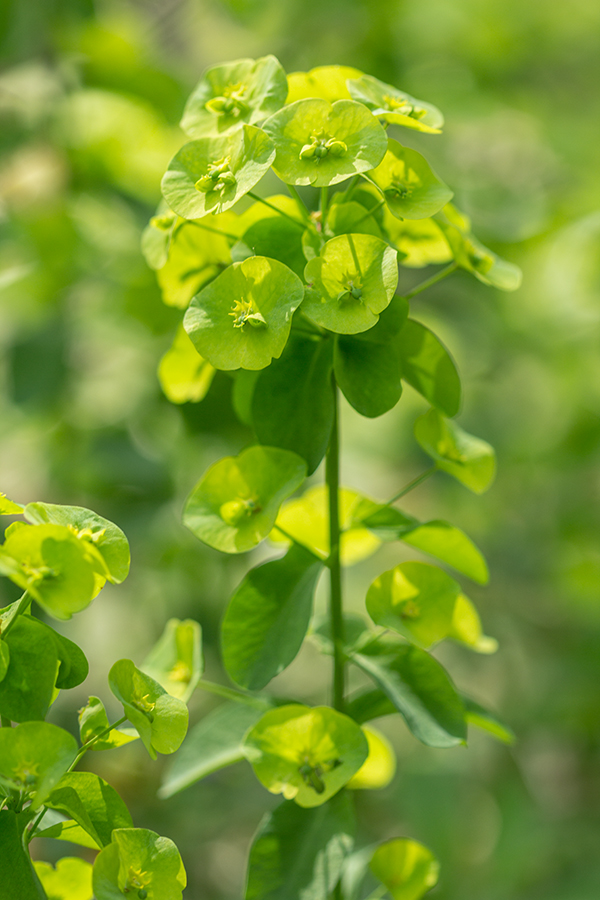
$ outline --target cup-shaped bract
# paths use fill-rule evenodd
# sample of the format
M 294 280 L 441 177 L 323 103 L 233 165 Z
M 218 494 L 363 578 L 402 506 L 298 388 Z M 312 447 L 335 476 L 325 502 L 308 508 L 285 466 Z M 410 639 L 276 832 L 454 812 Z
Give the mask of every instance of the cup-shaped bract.
M 256 445 L 248 448 L 235 457 L 225 457 L 209 468 L 188 498 L 183 517 L 184 524 L 202 541 L 215 549 L 230 553 L 244 552 L 258 545 L 271 531 L 282 503 L 298 488 L 306 476 L 306 462 L 292 451 Z
M 256 370 L 267 367 L 273 358 L 280 358 L 289 336 L 293 314 L 304 298 L 304 287 L 299 277 L 280 261 L 256 256 L 230 266 L 194 298 L 184 317 L 184 326 L 199 354 L 217 369 L 228 370 L 242 368 Z
M 397 252 L 384 241 L 372 235 L 362 234 L 345 234 L 333 238 L 326 243 L 319 256 L 310 260 L 305 267 L 305 278 L 309 286 L 302 308 L 303 314 L 318 325 L 340 334 L 354 334 L 368 330 L 376 324 L 380 313 L 389 305 L 398 284 Z
M 522 273 L 519 267 L 500 257 L 484 245 L 471 233 L 471 220 L 452 204 L 448 203 L 435 217 L 446 238 L 458 266 L 470 272 L 483 283 L 505 291 L 513 291 L 521 287 Z
M 435 174 L 424 157 L 416 151 L 402 146 L 397 142 L 390 139 L 388 149 L 382 162 L 368 175 L 381 191 L 392 214 L 401 219 L 422 219 L 427 218 L 438 212 L 452 198 L 453 193 Z
M 394 838 L 380 845 L 373 854 L 370 864 L 371 871 L 385 886 L 394 900 L 418 900 L 437 884 L 439 873 L 439 863 L 430 850 L 419 842 L 405 838 Z
M 34 861 L 34 867 L 37 875 L 40 880 L 48 898 L 55 900 L 92 900 L 92 865 L 79 857 L 64 857 L 57 861 L 55 869 L 51 864 L 40 861 Z
M 78 748 L 75 739 L 66 731 L 54 725 L 44 722 L 26 722 L 14 728 L 0 728 L 0 786 L 5 790 L 21 791 L 30 796 L 32 808 L 36 809 L 41 805 L 77 757 Z
M 285 102 L 288 92 L 287 75 L 276 58 L 271 55 L 257 59 L 242 59 L 212 67 L 207 70 L 187 102 L 180 125 L 191 137 L 216 136 L 239 129 L 242 124 L 256 124 L 277 111 Z
M 181 323 L 180 323 L 171 346 L 163 356 L 160 361 L 157 372 L 160 384 L 165 395 L 171 403 L 180 404 L 188 402 L 198 402 L 204 399 L 210 388 L 216 371 L 214 367 L 199 355 Z
M 464 644 L 476 652 L 483 654 L 494 654 L 498 648 L 498 642 L 495 638 L 484 635 L 481 621 L 477 610 L 471 600 L 464 594 L 460 594 L 456 601 L 450 630 L 447 636 Z
M 141 665 L 141 669 L 157 681 L 169 694 L 187 702 L 195 689 L 202 674 L 204 666 L 202 654 L 202 637 L 200 624 L 189 619 L 183 621 L 173 618 L 168 621 L 161 637 Z
M 434 106 L 424 101 L 418 100 L 406 93 L 369 75 L 363 75 L 358 78 L 353 78 L 347 82 L 348 91 L 353 99 L 366 105 L 376 117 L 388 123 L 400 125 L 424 132 L 433 133 L 440 133 L 444 120 L 443 114 Z
M 218 137 L 204 137 L 185 144 L 172 159 L 161 182 L 163 195 L 170 208 L 183 218 L 189 219 L 200 218 L 210 213 L 220 213 L 230 208 L 242 197 L 255 186 L 269 168 L 275 158 L 275 148 L 269 136 L 262 130 L 253 126 L 244 125 L 234 133 Z
M 347 716 L 328 707 L 311 708 L 303 705 L 291 704 L 268 711 L 246 735 L 242 749 L 262 784 L 272 793 L 282 793 L 286 799 L 294 799 L 297 804 L 305 808 L 319 806 L 340 790 L 361 767 L 368 756 L 368 742 L 360 726 Z
M 366 789 L 371 790 L 385 788 L 393 779 L 396 769 L 396 757 L 392 746 L 384 735 L 370 725 L 363 725 L 362 729 L 367 739 L 369 749 L 369 753 L 365 762 L 355 775 L 351 778 L 347 785 L 348 790 Z
M 157 753 L 168 754 L 175 752 L 179 748 L 186 734 L 188 725 L 188 711 L 184 702 L 168 693 L 159 683 L 136 667 L 131 660 L 121 659 L 114 664 L 109 673 L 109 684 L 112 692 L 121 703 L 130 722 L 134 725 L 151 757 L 156 760 Z
M 384 157 L 387 146 L 387 138 L 384 130 L 363 105 L 350 100 L 340 100 L 333 103 L 322 99 L 303 99 L 283 108 L 265 122 L 263 128 L 273 139 L 277 153 L 273 166 L 274 171 L 285 183 L 296 185 L 328 186 L 345 180 L 353 175 L 376 167 Z
M 334 102 L 341 99 L 352 99 L 347 86 L 347 79 L 359 79 L 362 75 L 361 71 L 350 66 L 331 65 L 315 67 L 306 73 L 301 71 L 289 73 L 287 77 L 289 90 L 286 101 L 288 105 L 300 99 L 319 98 Z
M 113 728 L 109 730 L 110 723 L 103 703 L 98 697 L 90 696 L 85 707 L 81 708 L 78 713 L 80 736 L 82 744 L 94 740 L 90 750 L 99 751 L 115 748 L 138 739 L 138 733 L 133 729 L 123 729 Z M 102 733 L 103 737 L 97 738 Z
M 128 895 L 132 898 L 146 898 L 150 900 L 181 900 L 183 891 L 187 883 L 186 873 L 176 845 L 170 840 L 146 829 L 130 828 L 119 828 L 113 830 L 111 843 L 98 854 L 93 867 L 93 887 L 96 900 L 119 900 Z

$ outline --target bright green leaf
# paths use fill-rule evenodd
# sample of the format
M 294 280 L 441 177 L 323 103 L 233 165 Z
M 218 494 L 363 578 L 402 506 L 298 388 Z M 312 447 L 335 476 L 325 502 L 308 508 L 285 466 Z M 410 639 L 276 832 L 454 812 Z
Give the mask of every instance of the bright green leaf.
M 92 900 L 93 895 L 92 886 L 92 864 L 78 857 L 66 857 L 57 861 L 55 869 L 50 863 L 39 861 L 34 861 L 34 867 L 47 895 L 50 900 Z
M 372 726 L 361 728 L 367 739 L 369 749 L 369 754 L 364 764 L 350 780 L 346 787 L 351 790 L 378 790 L 387 787 L 393 779 L 396 769 L 396 757 L 392 746 L 386 737 Z
M 463 694 L 462 698 L 465 705 L 466 713 L 466 719 L 469 724 L 474 725 L 487 732 L 506 744 L 511 744 L 515 742 L 516 738 L 514 732 L 494 714 L 470 698 Z
M 416 268 L 450 262 L 453 258 L 453 254 L 443 233 L 434 219 L 430 218 L 417 219 L 413 220 L 407 219 L 401 220 L 395 217 L 385 207 L 383 226 L 385 233 L 392 244 L 400 252 L 400 262 L 403 267 Z
M 163 265 L 157 270 L 157 279 L 161 290 L 163 302 L 167 305 L 182 309 L 186 308 L 194 295 L 213 279 L 231 263 L 231 254 L 228 239 L 224 234 L 215 233 L 221 231 L 227 232 L 232 226 L 233 213 L 225 213 L 219 216 L 209 215 L 206 219 L 192 220 L 178 220 L 170 242 L 168 256 Z
M 141 249 L 149 267 L 156 270 L 164 266 L 168 258 L 170 245 L 175 225 L 178 221 L 178 217 L 169 209 L 165 201 L 161 199 L 156 215 L 152 217 L 142 234 L 141 243 Z
M 303 277 L 305 261 L 302 242 L 303 226 L 299 227 L 286 218 L 274 216 L 264 218 L 252 224 L 244 234 L 242 239 L 253 255 L 268 257 L 280 261 L 301 278 Z
M 453 193 L 435 174 L 424 157 L 416 151 L 402 146 L 397 142 L 390 139 L 387 152 L 382 162 L 369 173 L 369 177 L 381 191 L 392 214 L 400 219 L 423 219 L 428 218 L 440 210 L 452 197 Z
M 133 827 L 132 819 L 124 803 L 115 790 L 97 775 L 89 772 L 72 772 L 64 775 L 59 783 L 45 800 L 45 805 L 70 817 L 95 841 L 98 847 L 102 848 L 110 844 L 113 829 Z
M 457 599 L 453 614 L 451 626 L 448 636 L 468 646 L 477 652 L 485 654 L 495 653 L 498 648 L 498 642 L 494 639 L 483 634 L 482 625 L 477 610 L 469 598 L 462 594 Z
M 140 667 L 142 671 L 149 675 L 156 681 L 171 695 L 187 702 L 193 693 L 204 670 L 204 662 L 202 654 L 202 635 L 200 625 L 195 621 L 188 619 L 183 621 L 173 618 L 168 621 L 161 637 Z
M 72 819 L 65 820 L 61 813 L 56 813 L 53 811 L 47 811 L 44 816 L 39 829 L 36 829 L 35 836 L 38 837 L 64 841 L 96 851 L 99 849 L 98 842 L 88 834 L 88 832 Z M 54 821 L 55 816 L 59 821 Z M 50 823 L 46 828 L 46 823 Z
M 387 141 L 385 131 L 364 106 L 351 100 L 340 100 L 333 103 L 323 99 L 302 99 L 284 107 L 266 121 L 262 127 L 274 141 L 277 154 L 272 168 L 285 184 L 325 186 L 343 182 L 352 175 L 372 169 L 380 163 L 386 153 Z
M 458 412 L 461 398 L 461 388 L 459 376 L 454 363 L 448 351 L 437 337 L 425 326 L 413 319 L 409 319 L 399 335 L 399 346 L 402 364 L 403 378 L 428 401 L 449 416 L 453 416 Z
M 76 741 L 69 733 L 54 725 L 44 722 L 26 722 L 13 728 L 0 728 L 0 784 L 7 788 L 19 791 L 25 791 L 31 798 L 31 809 L 39 808 L 75 760 L 78 750 Z
M 98 697 L 90 696 L 87 705 L 80 710 L 78 715 L 81 741 L 85 744 L 108 729 L 110 723 L 103 703 Z M 104 735 L 104 737 L 94 742 L 90 749 L 97 751 L 115 748 L 137 739 L 139 734 L 131 729 L 126 730 L 112 729 Z
M 275 523 L 281 503 L 299 487 L 306 475 L 306 463 L 294 453 L 273 447 L 251 446 L 235 457 L 226 457 L 218 461 L 206 472 L 189 497 L 184 512 L 183 523 L 203 542 L 224 552 L 237 553 L 250 550 L 265 538 Z
M 257 724 L 246 735 L 243 746 L 245 756 L 252 765 L 258 779 L 272 793 L 282 793 L 286 799 L 294 799 L 298 805 L 307 808 L 321 805 L 341 789 L 360 768 L 368 756 L 368 743 L 360 727 L 348 717 L 328 707 L 311 708 L 296 704 L 276 708 L 264 714 Z
M 444 417 L 434 408 L 416 420 L 415 426 L 415 437 L 423 449 L 435 460 L 438 467 L 454 477 L 475 493 L 482 493 L 490 487 L 494 479 L 496 468 L 495 453 L 492 447 L 486 442 L 469 434 L 453 421 Z
M 293 313 L 303 300 L 304 288 L 300 279 L 286 266 L 278 261 L 261 257 L 251 257 L 239 263 L 234 263 L 195 297 L 185 315 L 184 326 L 198 352 L 218 369 L 260 369 L 268 366 L 272 358 L 280 356 L 288 339 Z
M 442 113 L 433 105 L 421 100 L 417 100 L 406 93 L 369 75 L 362 75 L 358 77 L 354 76 L 347 84 L 348 90 L 353 99 L 366 105 L 376 117 L 391 124 L 401 125 L 419 131 L 431 133 L 440 133 L 444 120 Z
M 307 632 L 312 612 L 314 590 L 323 566 L 319 559 L 299 545 L 293 544 L 283 558 L 265 563 L 251 570 L 232 596 L 222 625 L 221 636 L 223 660 L 228 674 L 235 683 L 250 691 L 260 690 L 289 665 L 297 655 Z
M 394 900 L 418 900 L 438 883 L 439 871 L 439 863 L 431 851 L 419 842 L 406 838 L 394 838 L 380 845 L 373 854 L 370 865 L 371 871 L 386 887 Z
M 0 515 L 19 515 L 23 513 L 23 506 L 14 502 L 6 497 L 4 493 L 0 492 Z
M 289 90 L 286 104 L 290 104 L 298 100 L 312 98 L 320 98 L 333 102 L 343 99 L 352 99 L 346 83 L 348 78 L 358 79 L 363 74 L 357 69 L 347 66 L 329 65 L 314 68 L 307 72 L 296 71 L 287 75 Z
M 199 402 L 205 397 L 212 383 L 216 371 L 214 367 L 199 355 L 181 323 L 178 328 L 172 345 L 159 361 L 158 376 L 164 394 L 172 403 Z
M 344 193 L 335 195 L 328 208 L 324 232 L 326 238 L 347 234 L 369 234 L 382 239 L 382 232 L 374 216 L 369 214 L 369 210 L 359 203 L 351 200 L 344 203 Z
M 96 900 L 121 900 L 126 891 L 134 898 L 142 892 L 151 900 L 182 900 L 182 890 L 186 887 L 187 879 L 182 860 L 175 844 L 170 840 L 146 829 L 123 828 L 113 831 L 113 842 L 101 851 L 95 861 L 93 871 L 93 887 Z

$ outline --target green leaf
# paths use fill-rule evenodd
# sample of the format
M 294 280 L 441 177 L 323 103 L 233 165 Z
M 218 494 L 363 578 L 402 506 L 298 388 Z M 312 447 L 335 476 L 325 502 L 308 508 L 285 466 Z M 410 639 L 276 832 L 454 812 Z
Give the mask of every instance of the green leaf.
M 352 802 L 346 793 L 342 792 L 323 805 L 313 809 L 303 809 L 290 801 L 284 802 L 265 818 L 255 838 L 250 852 L 245 900 L 329 900 L 340 876 L 344 860 L 353 848 L 355 824 Z
M 72 689 L 85 681 L 89 672 L 89 665 L 84 653 L 76 644 L 57 632 L 52 628 L 44 623 L 38 623 L 43 625 L 49 638 L 55 642 L 59 664 L 58 674 L 56 678 L 56 689 Z M 37 621 L 28 616 L 24 616 L 24 620 Z
M 161 198 L 156 215 L 152 217 L 142 234 L 141 243 L 141 250 L 149 267 L 156 270 L 164 266 L 168 258 L 171 240 L 175 226 L 179 219 L 168 207 L 165 201 Z
M 85 744 L 107 729 L 110 723 L 103 703 L 98 697 L 90 696 L 87 705 L 80 710 L 78 715 L 81 741 Z M 137 739 L 139 735 L 132 729 L 111 729 L 104 737 L 94 742 L 90 749 L 95 751 L 99 751 L 118 747 Z
M 180 404 L 187 402 L 199 402 L 205 397 L 212 383 L 216 371 L 214 367 L 199 355 L 181 323 L 178 328 L 172 345 L 160 360 L 158 371 L 158 378 L 165 396 L 173 403 Z
M 0 515 L 19 515 L 23 513 L 23 506 L 14 502 L 6 497 L 4 493 L 0 492 Z
M 185 309 L 194 295 L 219 274 L 231 261 L 231 254 L 228 240 L 224 234 L 214 233 L 220 230 L 227 231 L 231 228 L 232 214 L 226 213 L 219 216 L 211 215 L 197 222 L 193 220 L 186 221 L 179 219 L 170 242 L 168 256 L 164 264 L 157 270 L 157 279 L 161 289 L 163 302 L 167 305 L 181 309 Z
M 395 706 L 389 698 L 381 689 L 376 688 L 366 691 L 362 691 L 350 699 L 346 704 L 346 713 L 358 723 L 362 724 L 373 719 L 394 714 L 398 711 Z
M 244 754 L 252 765 L 258 779 L 272 793 L 282 793 L 286 799 L 294 799 L 298 805 L 307 808 L 321 805 L 340 790 L 361 767 L 368 755 L 368 743 L 360 727 L 348 717 L 328 707 L 311 708 L 297 704 L 279 707 L 266 713 L 246 735 L 243 746 Z
M 326 486 L 318 484 L 305 492 L 302 497 L 290 501 L 283 506 L 277 517 L 275 530 L 270 536 L 275 542 L 288 542 L 290 538 L 307 548 L 324 560 L 330 555 L 328 493 Z M 371 556 L 380 546 L 381 542 L 361 524 L 353 525 L 354 511 L 364 498 L 358 492 L 342 487 L 339 492 L 340 507 L 341 547 L 341 560 L 343 565 L 350 566 Z M 282 527 L 282 532 L 277 532 L 277 526 Z
M 202 654 L 202 634 L 200 625 L 195 621 L 188 619 L 182 621 L 173 617 L 167 623 L 160 639 L 140 667 L 142 671 L 149 675 L 163 687 L 169 694 L 182 700 L 187 703 L 193 693 L 204 670 L 204 662 Z
M 335 342 L 334 367 L 337 382 L 349 403 L 362 415 L 373 418 L 381 415 L 394 407 L 402 393 L 401 377 L 402 373 L 400 353 L 395 338 L 404 325 L 408 311 L 408 305 L 402 297 L 393 297 L 388 307 L 382 312 L 376 325 L 354 337 L 337 337 Z
M 195 297 L 185 315 L 184 326 L 198 352 L 218 369 L 259 369 L 267 367 L 273 357 L 279 358 L 288 339 L 293 313 L 304 299 L 304 288 L 300 279 L 286 266 L 278 261 L 261 257 L 251 257 L 239 263 L 234 263 Z
M 35 871 L 28 853 L 23 847 L 22 832 L 26 819 L 23 814 L 17 815 L 13 810 L 3 809 L 0 813 L 1 880 L 0 889 L 0 896 L 9 900 L 48 900 Z
M 325 237 L 329 238 L 345 234 L 369 234 L 382 239 L 382 232 L 374 216 L 369 214 L 369 209 L 355 201 L 344 201 L 345 193 L 335 194 L 328 208 L 324 231 Z
M 10 650 L 8 645 L 5 640 L 0 640 L 0 683 L 5 678 L 10 662 Z M 0 702 L 0 708 L 1 706 L 1 700 Z
M 423 449 L 436 461 L 437 467 L 451 475 L 475 493 L 483 493 L 490 487 L 494 479 L 496 468 L 495 453 L 492 447 L 486 442 L 469 434 L 453 421 L 444 417 L 434 408 L 416 420 L 414 431 L 416 439 Z
M 167 693 L 160 684 L 137 668 L 131 660 L 123 659 L 115 663 L 109 673 L 109 684 L 112 692 L 123 705 L 125 713 L 138 732 L 152 759 L 156 759 L 156 753 L 167 754 L 175 752 L 181 744 L 187 731 L 188 723 L 188 711 L 185 703 Z
M 374 170 L 369 173 L 369 177 L 381 191 L 392 214 L 400 219 L 425 219 L 439 211 L 452 198 L 453 193 L 435 174 L 424 157 L 416 151 L 402 146 L 394 140 L 390 140 L 384 159 Z
M 36 619 L 22 615 L 16 621 L 2 644 L 8 648 L 10 655 L 10 663 L 3 679 L 0 683 L 0 714 L 12 721 L 21 722 L 44 719 L 52 701 L 59 664 L 57 644 L 48 633 L 48 627 Z
M 305 270 L 305 278 L 309 286 L 302 308 L 303 315 L 322 327 L 341 334 L 353 334 L 366 331 L 376 324 L 380 313 L 389 305 L 398 283 L 397 253 L 383 241 L 371 235 L 361 234 L 336 236 L 326 243 L 319 256 L 308 261 Z
M 394 900 L 418 900 L 438 883 L 439 871 L 439 863 L 431 851 L 421 843 L 407 838 L 394 838 L 380 845 L 373 854 L 370 865 L 371 872 L 386 886 Z
M 274 215 L 269 217 L 265 217 L 251 225 L 244 233 L 242 239 L 253 255 L 269 257 L 283 263 L 302 279 L 306 261 L 304 255 L 302 241 L 304 226 L 299 227 L 288 219 Z
M 172 841 L 146 829 L 122 828 L 113 831 L 113 842 L 99 853 L 93 867 L 93 887 L 96 900 L 122 900 L 124 893 L 131 893 L 132 898 L 143 892 L 151 900 L 182 900 L 182 892 L 187 882 L 184 866 L 176 846 Z
M 367 611 L 375 623 L 398 632 L 412 642 L 425 649 L 445 638 L 450 633 L 455 604 L 460 591 L 460 585 L 438 567 L 419 562 L 404 562 L 379 576 L 368 589 L 366 600 Z
M 460 406 L 461 394 L 460 379 L 455 365 L 448 351 L 431 330 L 416 320 L 409 319 L 399 335 L 399 346 L 402 368 L 402 375 L 405 380 L 434 406 L 449 416 L 455 416 Z
M 248 705 L 228 702 L 213 710 L 191 729 L 180 750 L 168 767 L 159 793 L 160 797 L 167 798 L 183 790 L 212 773 L 245 759 L 242 749 L 242 742 L 246 733 L 261 717 L 265 710 Z
M 464 594 L 460 594 L 456 601 L 450 630 L 448 636 L 466 645 L 471 649 L 482 654 L 493 654 L 498 648 L 498 642 L 494 639 L 483 634 L 481 621 L 474 605 Z
M 92 900 L 92 864 L 78 857 L 65 857 L 57 861 L 55 869 L 50 863 L 39 861 L 34 861 L 34 868 L 45 890 L 49 900 Z
M 394 216 L 385 207 L 383 226 L 385 232 L 390 242 L 400 252 L 400 262 L 403 267 L 416 268 L 450 262 L 453 258 L 453 254 L 445 237 L 438 224 L 431 218 L 412 220 L 407 219 L 401 220 Z
M 276 58 L 271 55 L 256 59 L 242 59 L 212 67 L 206 70 L 187 102 L 180 125 L 190 135 L 196 137 L 221 134 L 239 129 L 242 123 L 258 123 L 281 107 L 285 102 L 288 91 L 286 74 Z
M 332 379 L 332 342 L 293 335 L 280 359 L 274 362 L 260 373 L 254 389 L 251 408 L 254 430 L 260 443 L 293 451 L 307 461 L 308 475 L 315 471 L 326 452 L 330 437 L 334 413 L 334 393 Z
M 330 65 L 316 67 L 307 72 L 296 71 L 287 75 L 289 90 L 286 104 L 290 104 L 300 99 L 319 98 L 332 102 L 342 99 L 351 99 L 347 86 L 347 78 L 360 78 L 362 74 L 360 70 L 347 66 Z
M 226 457 L 213 464 L 193 490 L 186 504 L 183 519 L 185 525 L 201 540 L 210 546 L 228 553 L 238 553 L 252 549 L 268 535 L 274 525 L 281 503 L 299 487 L 306 475 L 306 463 L 297 455 L 287 450 L 253 445 L 234 457 Z
M 130 559 L 129 545 L 126 537 L 122 530 L 112 522 L 85 508 L 41 503 L 30 503 L 25 507 L 24 516 L 34 524 L 44 524 L 49 523 L 66 526 L 78 537 L 85 549 L 89 551 L 91 558 L 96 559 L 98 553 L 104 562 L 105 570 L 104 575 L 110 582 L 119 584 L 124 581 L 129 573 Z
M 447 204 L 436 216 L 436 220 L 443 232 L 453 253 L 456 263 L 462 268 L 470 272 L 483 283 L 505 291 L 513 291 L 521 287 L 522 273 L 519 267 L 503 259 L 486 247 L 472 234 L 470 219 L 451 204 Z
M 269 136 L 261 129 L 248 125 L 242 125 L 241 129 L 221 137 L 204 137 L 185 144 L 172 159 L 161 182 L 162 193 L 169 206 L 182 218 L 191 219 L 200 218 L 210 213 L 221 213 L 233 206 L 260 181 L 275 159 L 275 148 Z
M 131 828 L 133 823 L 126 806 L 115 790 L 97 775 L 89 772 L 72 772 L 64 775 L 59 783 L 45 800 L 45 805 L 70 817 L 95 841 L 98 847 L 102 848 L 110 844 L 113 828 Z
M 301 546 L 293 544 L 283 558 L 265 563 L 251 570 L 232 596 L 222 625 L 221 636 L 223 660 L 228 674 L 235 683 L 250 691 L 260 690 L 291 663 L 298 653 L 307 632 L 312 612 L 314 590 L 322 568 L 321 561 Z
M 261 373 L 261 370 L 255 370 L 239 369 L 235 372 L 234 379 L 234 385 L 232 395 L 232 406 L 236 415 L 241 423 L 247 425 L 252 429 L 252 403 L 256 382 Z
M 340 100 L 333 103 L 323 99 L 302 99 L 284 107 L 268 119 L 263 126 L 265 132 L 271 136 L 277 150 L 273 170 L 287 184 L 323 186 L 339 183 L 352 175 L 372 169 L 380 163 L 386 153 L 387 139 L 384 130 L 364 106 L 351 100 Z
M 466 731 L 464 705 L 444 668 L 427 652 L 415 646 L 387 644 L 380 640 L 361 653 L 352 653 L 352 661 L 373 679 L 394 704 L 405 720 L 412 733 L 423 743 L 431 747 L 446 748 L 466 742 Z
M 47 811 L 41 824 L 52 823 L 41 829 L 36 829 L 35 836 L 38 837 L 64 841 L 96 851 L 99 849 L 98 842 L 88 834 L 88 832 L 72 819 L 65 820 L 61 813 L 56 813 L 53 811 Z M 55 816 L 60 821 L 54 821 Z
M 75 760 L 78 750 L 76 741 L 69 733 L 58 727 L 44 722 L 27 722 L 12 728 L 0 728 L 0 784 L 6 788 L 23 792 L 31 797 L 31 808 L 35 810 L 40 807 Z
M 462 698 L 465 705 L 466 713 L 466 720 L 469 724 L 474 725 L 496 737 L 499 740 L 509 745 L 515 742 L 516 738 L 514 732 L 493 713 L 466 695 L 462 694 Z
M 358 77 L 352 77 L 347 83 L 348 90 L 353 99 L 366 105 L 376 117 L 391 124 L 401 125 L 418 131 L 430 133 L 440 133 L 444 120 L 442 113 L 434 106 L 424 101 L 418 100 L 406 93 L 369 75 L 362 75 Z
M 363 765 L 347 784 L 347 790 L 379 790 L 388 786 L 394 777 L 396 770 L 396 756 L 392 746 L 386 737 L 376 729 L 372 727 L 363 727 L 362 729 L 368 742 L 369 752 L 367 759 Z

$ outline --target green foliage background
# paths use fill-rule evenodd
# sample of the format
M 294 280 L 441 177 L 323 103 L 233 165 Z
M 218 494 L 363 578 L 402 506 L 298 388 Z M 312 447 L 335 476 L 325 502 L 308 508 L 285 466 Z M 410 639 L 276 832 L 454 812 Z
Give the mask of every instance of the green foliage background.
M 475 734 L 468 751 L 425 749 L 399 727 L 391 734 L 399 753 L 399 775 L 386 790 L 358 796 L 363 840 L 408 833 L 432 847 L 443 865 L 438 900 L 594 900 L 600 881 L 600 739 L 600 353 L 600 125 L 600 8 L 595 1 L 525 3 L 514 0 L 118 0 L 5 0 L 0 13 L 0 351 L 0 487 L 15 499 L 84 505 L 117 522 L 132 540 L 133 572 L 126 585 L 107 588 L 93 606 L 64 629 L 89 655 L 92 674 L 80 692 L 106 695 L 106 673 L 119 655 L 141 660 L 170 616 L 198 618 L 204 628 L 210 678 L 221 678 L 216 640 L 225 601 L 248 567 L 247 558 L 225 558 L 200 544 L 179 522 L 184 499 L 208 463 L 243 446 L 250 435 L 229 410 L 230 378 L 219 372 L 207 400 L 175 408 L 162 396 L 154 370 L 170 343 L 179 313 L 164 306 L 139 250 L 139 236 L 159 197 L 160 176 L 183 138 L 177 126 L 185 98 L 207 65 L 244 56 L 277 55 L 288 72 L 334 62 L 355 66 L 439 106 L 447 116 L 444 136 L 425 138 L 429 159 L 469 214 L 480 239 L 524 268 L 524 285 L 515 295 L 494 292 L 459 272 L 419 300 L 419 318 L 434 325 L 460 363 L 466 399 L 460 423 L 498 448 L 499 477 L 491 492 L 478 500 L 441 475 L 412 494 L 405 508 L 421 518 L 447 516 L 475 539 L 491 561 L 492 584 L 474 592 L 487 631 L 502 643 L 497 656 L 473 659 L 458 648 L 443 647 L 461 688 L 476 684 L 479 698 L 502 712 L 520 738 L 511 750 Z M 183 854 L 191 883 L 185 896 L 224 900 L 238 896 L 246 848 L 264 807 L 264 793 L 248 767 L 225 770 L 166 803 L 155 798 L 160 772 L 135 745 L 85 761 L 121 791 L 138 825 L 172 836 Z M 343 482 L 383 498 L 425 467 L 410 431 L 424 404 L 408 387 L 397 409 L 368 424 L 344 405 Z M 318 702 L 328 667 L 307 648 L 275 684 L 282 695 L 293 680 L 306 703 Z M 358 603 L 377 572 L 400 561 L 396 546 L 346 576 L 349 600 Z M 50 718 L 73 730 L 72 694 Z M 198 694 L 191 706 L 206 711 L 214 701 Z M 424 140 L 411 132 L 404 141 L 419 150 Z M 17 598 L 3 583 L 0 606 Z

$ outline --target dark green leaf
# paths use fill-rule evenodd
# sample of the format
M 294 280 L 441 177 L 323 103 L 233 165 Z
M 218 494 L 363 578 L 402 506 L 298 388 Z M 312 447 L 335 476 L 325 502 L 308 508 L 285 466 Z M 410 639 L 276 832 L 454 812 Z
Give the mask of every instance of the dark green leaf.
M 48 633 L 49 628 L 39 621 L 28 616 L 21 616 L 15 623 L 5 640 L 10 652 L 10 663 L 4 679 L 0 683 L 0 714 L 13 721 L 20 722 L 44 719 L 51 702 L 57 675 L 58 663 L 58 655 L 56 643 Z
M 376 718 L 382 717 L 396 713 L 397 709 L 395 705 L 381 689 L 377 688 L 359 693 L 359 694 L 349 700 L 346 705 L 346 713 L 358 723 L 362 724 Z
M 100 848 L 108 845 L 111 841 L 112 829 L 133 827 L 133 823 L 126 806 L 115 790 L 97 775 L 89 772 L 73 772 L 66 774 L 45 801 L 45 805 L 67 815 L 80 825 L 94 840 Z
M 300 277 L 303 277 L 306 261 L 302 246 L 302 236 L 304 228 L 281 216 L 272 216 L 253 223 L 243 235 L 242 240 L 254 255 L 267 257 L 278 260 L 286 265 Z
M 438 408 L 447 416 L 455 416 L 460 406 L 461 392 L 460 379 L 455 365 L 448 351 L 434 334 L 425 326 L 415 320 L 409 319 L 399 336 L 399 344 L 402 363 L 402 377 L 434 406 Z
M 20 820 L 27 821 L 24 814 L 18 815 L 12 810 L 0 810 L 0 899 L 5 900 L 46 900 L 46 895 L 32 865 L 29 855 L 24 849 L 22 839 L 22 829 Z
M 70 689 L 76 687 L 86 679 L 89 672 L 89 665 L 84 653 L 77 645 L 44 623 L 40 623 L 47 631 L 48 635 L 55 643 L 60 664 L 56 681 L 56 687 L 60 689 Z

